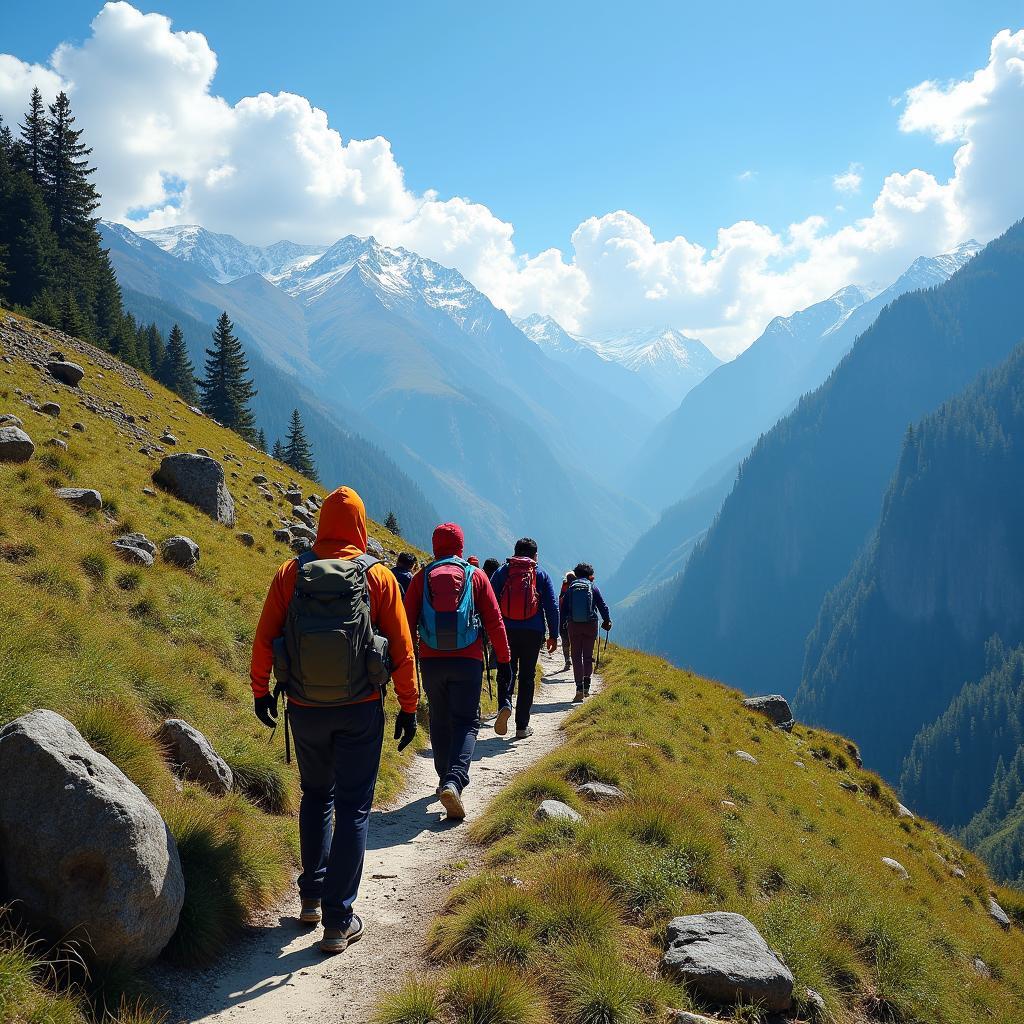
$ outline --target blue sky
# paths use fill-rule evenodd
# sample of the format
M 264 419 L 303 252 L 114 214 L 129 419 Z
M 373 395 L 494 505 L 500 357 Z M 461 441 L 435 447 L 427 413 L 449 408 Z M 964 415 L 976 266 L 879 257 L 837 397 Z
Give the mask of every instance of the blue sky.
M 695 333 L 725 356 L 751 343 L 772 315 L 791 313 L 849 283 L 888 283 L 917 255 L 943 251 L 973 234 L 986 241 L 1024 213 L 1024 176 L 1007 171 L 1023 163 L 1024 43 L 1022 4 L 864 3 L 857 5 L 722 3 L 695 8 L 677 3 L 358 4 L 172 0 L 120 2 L 37 0 L 7 11 L 0 41 L 0 113 L 16 117 L 30 84 L 67 89 L 96 152 L 104 215 L 150 227 L 190 219 L 249 241 L 332 241 L 342 233 L 372 234 L 455 266 L 510 313 L 549 312 L 572 329 L 598 332 L 668 324 Z M 854 165 L 853 190 L 837 190 L 834 178 Z
M 853 214 L 864 211 L 882 177 L 896 167 L 942 171 L 950 157 L 926 138 L 899 132 L 891 101 L 920 80 L 957 78 L 983 63 L 994 32 L 1024 23 L 1021 3 L 759 3 L 684 4 L 668 3 L 365 4 L 167 0 L 135 6 L 169 15 L 177 28 L 203 31 L 220 56 L 215 89 L 231 101 L 262 90 L 298 92 L 323 108 L 344 137 L 387 136 L 412 188 L 469 196 L 515 225 L 518 247 L 531 252 L 564 242 L 584 217 L 621 208 L 637 214 L 661 236 L 680 232 L 708 246 L 719 226 L 749 216 L 778 228 L 835 204 L 831 178 L 852 162 L 864 165 L 865 193 L 843 203 Z M 98 3 L 37 0 L 6 19 L 2 47 L 26 59 L 42 63 L 59 40 L 83 40 Z

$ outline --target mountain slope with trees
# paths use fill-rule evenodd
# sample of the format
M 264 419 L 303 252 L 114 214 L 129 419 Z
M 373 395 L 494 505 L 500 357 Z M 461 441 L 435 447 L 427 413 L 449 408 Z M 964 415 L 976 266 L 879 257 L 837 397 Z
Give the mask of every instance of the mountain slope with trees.
M 1024 271 L 1024 224 L 1016 224 L 942 285 L 902 296 L 884 310 L 820 389 L 802 399 L 797 408 L 763 437 L 741 467 L 737 482 L 705 540 L 696 549 L 669 599 L 646 609 L 653 648 L 697 669 L 752 691 L 794 693 L 800 679 L 805 644 L 826 593 L 843 579 L 874 526 L 907 427 L 965 388 L 981 370 L 1000 364 L 1024 335 L 1024 307 L 1018 286 Z

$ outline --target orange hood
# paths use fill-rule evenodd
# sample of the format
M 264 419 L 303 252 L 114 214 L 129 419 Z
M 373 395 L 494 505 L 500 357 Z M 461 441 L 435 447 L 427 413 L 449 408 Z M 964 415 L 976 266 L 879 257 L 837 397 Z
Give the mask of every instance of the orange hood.
M 316 543 L 332 546 L 356 547 L 361 553 L 366 551 L 367 542 L 365 506 L 359 494 L 349 487 L 340 487 L 327 496 L 320 510 Z

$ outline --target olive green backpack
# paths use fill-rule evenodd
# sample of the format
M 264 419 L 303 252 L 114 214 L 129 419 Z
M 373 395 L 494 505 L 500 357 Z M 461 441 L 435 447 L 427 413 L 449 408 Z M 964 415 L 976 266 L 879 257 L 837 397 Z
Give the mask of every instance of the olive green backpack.
M 370 598 L 367 579 L 370 568 L 380 560 L 364 553 L 355 559 L 317 559 L 314 552 L 308 551 L 297 558 L 296 580 L 279 649 L 284 658 L 275 659 L 275 674 L 289 696 L 304 704 L 324 706 L 341 706 L 361 701 L 379 694 L 391 676 L 387 639 L 375 632 L 371 620 Z

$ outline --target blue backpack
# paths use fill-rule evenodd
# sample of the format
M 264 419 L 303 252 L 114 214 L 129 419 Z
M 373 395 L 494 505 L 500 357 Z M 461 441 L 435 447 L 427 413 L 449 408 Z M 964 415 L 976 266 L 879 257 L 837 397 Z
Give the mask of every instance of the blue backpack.
M 593 588 L 592 583 L 586 579 L 577 579 L 570 585 L 569 592 L 571 621 L 575 623 L 588 623 L 594 620 Z
M 432 562 L 424 568 L 423 593 L 418 629 L 421 641 L 429 648 L 440 651 L 456 651 L 471 646 L 480 636 L 480 620 L 475 608 L 472 582 L 476 568 L 459 557 L 449 557 Z M 462 575 L 461 585 L 457 580 Z

